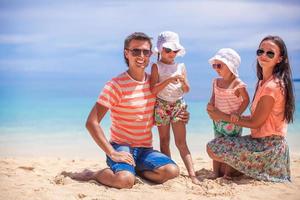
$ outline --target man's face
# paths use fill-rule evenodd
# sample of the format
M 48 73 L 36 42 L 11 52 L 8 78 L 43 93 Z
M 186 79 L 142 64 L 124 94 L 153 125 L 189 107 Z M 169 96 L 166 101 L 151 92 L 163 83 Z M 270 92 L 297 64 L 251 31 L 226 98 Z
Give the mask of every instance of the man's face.
M 152 52 L 151 51 L 149 42 L 145 40 L 133 40 L 129 43 L 129 47 L 126 49 L 125 50 L 125 55 L 129 62 L 129 68 L 140 68 L 144 69 L 148 66 Z

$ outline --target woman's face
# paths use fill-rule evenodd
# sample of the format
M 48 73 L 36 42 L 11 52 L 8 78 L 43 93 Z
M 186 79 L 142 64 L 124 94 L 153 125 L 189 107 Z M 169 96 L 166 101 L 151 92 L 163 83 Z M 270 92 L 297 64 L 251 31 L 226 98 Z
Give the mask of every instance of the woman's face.
M 267 40 L 262 42 L 258 50 L 257 51 L 257 59 L 260 65 L 263 69 L 266 68 L 271 68 L 273 69 L 276 65 L 276 64 L 281 62 L 282 58 L 282 57 L 280 54 L 280 49 L 274 42 L 270 40 Z

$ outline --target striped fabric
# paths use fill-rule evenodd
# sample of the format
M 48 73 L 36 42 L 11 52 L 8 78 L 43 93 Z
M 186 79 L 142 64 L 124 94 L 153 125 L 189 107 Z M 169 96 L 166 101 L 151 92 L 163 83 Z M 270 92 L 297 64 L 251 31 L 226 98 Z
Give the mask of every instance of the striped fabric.
M 246 84 L 241 81 L 241 80 L 237 78 L 237 79 L 234 80 L 231 85 L 235 82 L 238 82 L 235 87 L 231 88 L 230 87 L 226 89 L 225 88 L 221 88 L 217 86 L 217 80 L 216 78 L 213 82 L 213 86 L 215 97 L 215 107 L 219 109 L 221 111 L 227 114 L 231 114 L 238 110 L 243 101 L 242 97 L 241 96 L 237 97 L 234 93 L 238 88 L 246 87 Z
M 111 138 L 111 142 L 114 142 L 118 144 L 124 144 L 129 145 L 132 147 L 152 147 L 152 134 L 151 130 L 153 125 L 153 116 L 155 101 L 155 97 L 150 90 L 150 77 L 147 73 L 145 81 L 140 82 L 131 78 L 127 72 L 124 72 L 107 83 L 98 98 L 97 102 L 111 110 L 111 118 L 112 124 L 110 128 Z

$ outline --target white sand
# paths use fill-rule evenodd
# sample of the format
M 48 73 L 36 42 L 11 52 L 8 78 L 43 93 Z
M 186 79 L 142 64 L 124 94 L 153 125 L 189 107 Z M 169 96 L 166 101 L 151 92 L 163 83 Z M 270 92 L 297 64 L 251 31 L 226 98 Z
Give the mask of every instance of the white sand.
M 93 170 L 97 170 L 106 167 L 104 158 L 100 159 L 84 159 L 76 158 L 72 159 L 59 157 L 0 157 L 0 199 L 52 199 L 81 199 L 108 200 L 117 199 L 127 200 L 138 199 L 145 200 L 174 199 L 179 200 L 184 199 L 231 199 L 236 200 L 259 199 L 257 200 L 274 199 L 295 200 L 300 198 L 300 155 L 293 155 L 291 160 L 292 176 L 292 183 L 274 183 L 258 181 L 245 177 L 234 178 L 232 182 L 221 178 L 214 180 L 205 179 L 211 174 L 211 162 L 208 158 L 197 157 L 194 159 L 195 167 L 198 177 L 202 181 L 200 186 L 192 184 L 190 180 L 186 176 L 187 173 L 181 160 L 175 159 L 180 166 L 181 172 L 180 176 L 163 184 L 156 185 L 137 177 L 136 183 L 132 189 L 124 189 L 120 190 L 107 187 L 92 181 L 90 182 L 79 182 L 63 176 L 60 174 L 62 171 L 79 172 L 87 168 Z

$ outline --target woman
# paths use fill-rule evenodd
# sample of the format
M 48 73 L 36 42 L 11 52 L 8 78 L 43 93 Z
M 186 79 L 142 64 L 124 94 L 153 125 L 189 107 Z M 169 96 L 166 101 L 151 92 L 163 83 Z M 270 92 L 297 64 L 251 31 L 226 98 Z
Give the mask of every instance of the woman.
M 267 36 L 261 42 L 257 51 L 257 74 L 258 80 L 254 97 L 252 103 L 250 116 L 240 116 L 238 120 L 234 121 L 237 125 L 245 127 L 251 128 L 251 135 L 240 137 L 223 137 L 214 139 L 207 144 L 207 153 L 213 160 L 227 164 L 246 175 L 259 180 L 279 182 L 290 181 L 290 171 L 289 150 L 285 138 L 287 130 L 287 124 L 293 122 L 293 117 L 295 108 L 295 104 L 293 90 L 291 69 L 289 63 L 288 55 L 286 46 L 283 40 L 277 36 Z M 207 111 L 210 117 L 214 120 L 222 120 L 230 122 L 230 115 L 223 113 L 212 106 L 208 104 Z

